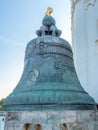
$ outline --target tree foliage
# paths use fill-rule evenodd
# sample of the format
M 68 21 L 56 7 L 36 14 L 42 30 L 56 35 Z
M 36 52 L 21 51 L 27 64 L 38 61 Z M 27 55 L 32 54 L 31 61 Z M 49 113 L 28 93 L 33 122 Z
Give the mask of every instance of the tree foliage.
M 2 109 L 2 105 L 5 99 L 3 97 L 0 101 L 0 111 Z

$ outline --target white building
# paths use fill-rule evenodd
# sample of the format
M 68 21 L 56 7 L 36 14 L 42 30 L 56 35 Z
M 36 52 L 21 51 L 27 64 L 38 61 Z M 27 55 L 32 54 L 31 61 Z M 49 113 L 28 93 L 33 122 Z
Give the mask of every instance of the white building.
M 0 111 L 0 130 L 4 130 L 5 120 L 5 113 Z
M 98 0 L 71 0 L 71 8 L 72 28 L 72 43 L 74 56 L 74 60 L 76 68 L 77 73 L 80 81 L 85 90 L 94 98 L 97 103 L 98 103 Z

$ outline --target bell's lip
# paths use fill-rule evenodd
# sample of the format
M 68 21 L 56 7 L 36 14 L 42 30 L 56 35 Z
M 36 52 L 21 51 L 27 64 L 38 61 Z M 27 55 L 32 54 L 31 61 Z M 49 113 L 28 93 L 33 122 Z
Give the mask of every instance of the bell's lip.
M 41 111 L 56 110 L 56 111 L 65 110 L 63 111 L 68 110 L 72 111 L 79 110 L 84 110 L 82 111 L 87 110 L 87 111 L 90 110 L 97 110 L 97 108 L 95 104 L 69 104 L 63 105 L 49 104 L 42 105 L 36 104 L 32 105 L 32 104 L 27 105 L 23 104 L 25 105 L 21 105 L 17 106 L 19 105 L 15 105 L 7 106 L 8 105 L 4 106 L 5 107 L 1 110 L 4 111 Z

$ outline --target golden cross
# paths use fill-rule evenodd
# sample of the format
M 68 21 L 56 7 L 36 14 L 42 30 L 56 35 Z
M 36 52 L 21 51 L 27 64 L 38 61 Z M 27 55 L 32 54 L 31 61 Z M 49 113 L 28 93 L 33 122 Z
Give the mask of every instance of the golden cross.
M 50 16 L 53 11 L 53 8 L 49 7 L 48 6 L 46 13 L 45 14 L 46 16 Z

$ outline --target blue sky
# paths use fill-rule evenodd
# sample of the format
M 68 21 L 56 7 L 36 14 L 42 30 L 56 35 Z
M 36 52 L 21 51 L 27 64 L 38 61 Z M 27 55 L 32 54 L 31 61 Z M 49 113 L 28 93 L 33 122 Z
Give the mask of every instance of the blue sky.
M 19 81 L 20 78 L 22 74 L 24 63 L 25 48 L 28 42 L 32 39 L 36 37 L 37 37 L 35 31 L 39 29 L 41 25 L 43 17 L 45 16 L 45 14 L 47 7 L 51 6 L 54 10 L 52 14 L 56 21 L 56 25 L 58 28 L 58 29 L 62 30 L 62 34 L 61 37 L 67 40 L 71 43 L 71 30 L 70 23 L 71 25 L 70 18 L 71 18 L 70 13 L 70 0 L 0 0 L 0 98 L 5 97 L 10 94 Z

